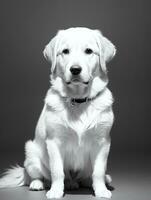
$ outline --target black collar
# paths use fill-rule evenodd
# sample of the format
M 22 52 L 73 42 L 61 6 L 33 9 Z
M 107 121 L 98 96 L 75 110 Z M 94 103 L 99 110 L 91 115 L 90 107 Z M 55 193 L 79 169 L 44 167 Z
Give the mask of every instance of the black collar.
M 86 97 L 84 98 L 72 98 L 71 100 L 71 104 L 74 105 L 75 103 L 79 104 L 87 102 L 91 100 L 90 98 Z
M 98 93 L 95 97 L 89 98 L 88 97 L 82 98 L 71 98 L 70 101 L 71 105 L 73 105 L 74 107 L 74 105 L 88 102 L 92 101 L 98 97 L 104 90 L 99 92 Z

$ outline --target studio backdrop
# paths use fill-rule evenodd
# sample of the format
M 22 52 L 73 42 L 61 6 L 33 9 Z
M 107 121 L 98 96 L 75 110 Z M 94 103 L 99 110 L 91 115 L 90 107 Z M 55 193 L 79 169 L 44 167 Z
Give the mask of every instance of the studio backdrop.
M 75 1 L 71 0 L 59 1 L 61 0 L 47 0 L 43 1 L 39 0 L 27 1 L 19 0 L 9 1 L 1 1 L 0 12 L 1 17 L 0 34 L 0 100 L 0 153 L 4 155 L 7 153 L 24 153 L 24 143 L 29 139 L 34 138 L 34 132 L 37 121 L 43 106 L 45 95 L 50 85 L 49 82 L 50 68 L 49 64 L 45 60 L 42 53 L 45 46 L 58 30 L 73 27 L 87 27 L 101 30 L 103 34 L 113 42 L 117 49 L 117 54 L 113 60 L 107 65 L 110 83 L 109 87 L 113 93 L 114 99 L 114 104 L 115 122 L 111 132 L 112 136 L 112 149 L 111 154 L 114 156 L 127 152 L 130 156 L 132 152 L 136 154 L 148 154 L 151 148 L 150 121 L 150 104 L 151 100 L 150 91 L 151 79 L 149 78 L 150 72 L 150 35 L 149 12 L 149 1 L 137 0 L 130 1 L 90 0 Z

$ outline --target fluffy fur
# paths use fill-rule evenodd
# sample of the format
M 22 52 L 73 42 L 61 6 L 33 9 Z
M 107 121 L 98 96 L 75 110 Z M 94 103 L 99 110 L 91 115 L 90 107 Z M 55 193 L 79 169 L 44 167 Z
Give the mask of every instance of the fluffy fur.
M 29 185 L 31 190 L 40 190 L 44 189 L 43 178 L 51 182 L 51 189 L 46 193 L 47 198 L 62 198 L 64 191 L 64 184 L 70 188 L 78 188 L 80 184 L 84 186 L 92 186 L 94 190 L 94 194 L 98 197 L 102 197 L 111 198 L 111 192 L 106 187 L 105 182 L 111 183 L 111 179 L 109 175 L 105 175 L 106 171 L 107 162 L 110 146 L 110 130 L 112 126 L 114 118 L 112 108 L 113 99 L 110 91 L 107 87 L 108 80 L 106 63 L 113 58 L 116 52 L 114 45 L 97 30 L 93 30 L 86 28 L 72 28 L 65 30 L 61 30 L 48 44 L 44 50 L 44 56 L 51 64 L 51 86 L 46 95 L 44 107 L 41 114 L 36 128 L 34 140 L 27 141 L 25 147 L 26 159 L 25 157 L 24 168 L 18 166 L 7 171 L 6 175 L 0 179 L 0 188 L 9 187 L 13 187 L 25 185 Z M 81 68 L 81 73 L 77 75 L 71 74 L 71 67 Z M 86 101 L 82 103 L 77 103 L 75 99 L 83 99 L 84 97 Z

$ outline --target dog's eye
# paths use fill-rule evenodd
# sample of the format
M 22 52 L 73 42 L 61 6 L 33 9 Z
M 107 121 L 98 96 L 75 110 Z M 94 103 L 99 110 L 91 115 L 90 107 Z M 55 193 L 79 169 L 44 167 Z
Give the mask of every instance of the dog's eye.
M 85 51 L 86 54 L 92 54 L 93 52 L 93 50 L 89 48 L 86 48 Z
M 70 53 L 69 49 L 63 49 L 62 53 L 65 54 L 69 54 Z

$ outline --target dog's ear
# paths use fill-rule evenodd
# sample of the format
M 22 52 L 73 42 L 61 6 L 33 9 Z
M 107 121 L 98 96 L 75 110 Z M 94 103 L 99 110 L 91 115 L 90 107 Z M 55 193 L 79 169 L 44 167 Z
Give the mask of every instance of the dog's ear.
M 99 30 L 95 30 L 95 34 L 97 43 L 99 48 L 100 64 L 102 69 L 105 73 L 107 72 L 106 65 L 106 63 L 110 61 L 114 57 L 116 53 L 116 49 L 114 45 L 113 46 L 112 42 L 102 35 L 102 34 Z
M 57 51 L 57 47 L 58 35 L 56 35 L 45 47 L 44 52 L 43 50 L 43 54 L 47 61 L 51 63 L 51 73 L 53 73 L 55 69 L 56 65 Z

